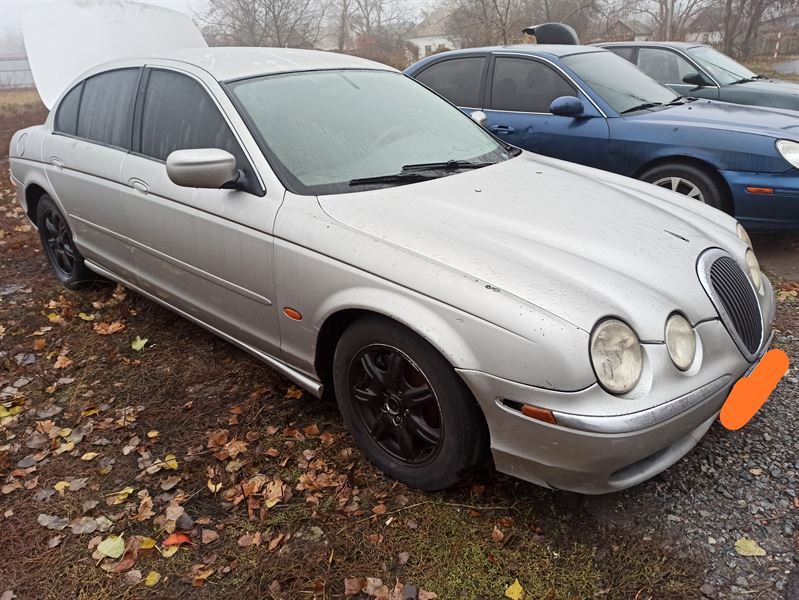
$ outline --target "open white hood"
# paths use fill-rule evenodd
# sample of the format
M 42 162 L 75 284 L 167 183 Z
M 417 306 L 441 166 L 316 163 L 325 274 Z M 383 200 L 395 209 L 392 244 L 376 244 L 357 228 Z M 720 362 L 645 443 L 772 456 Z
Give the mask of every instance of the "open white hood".
M 202 34 L 188 15 L 158 6 L 125 0 L 64 0 L 57 2 L 33 3 L 23 12 L 23 32 L 26 49 L 36 87 L 45 105 L 50 109 L 69 84 L 85 71 L 99 64 L 128 56 L 148 54 L 181 48 L 207 46 Z

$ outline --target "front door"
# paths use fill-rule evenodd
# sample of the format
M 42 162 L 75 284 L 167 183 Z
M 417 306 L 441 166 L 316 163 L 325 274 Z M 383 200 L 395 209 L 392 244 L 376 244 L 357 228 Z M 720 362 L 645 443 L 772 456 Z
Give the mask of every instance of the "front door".
M 490 78 L 486 105 L 487 125 L 488 129 L 507 142 L 532 152 L 600 168 L 607 168 L 608 128 L 606 121 L 577 89 L 551 66 L 532 58 L 513 56 L 495 56 Z M 553 115 L 550 111 L 551 102 L 560 96 L 575 96 L 581 99 L 587 111 L 586 115 L 574 117 Z
M 215 100 L 198 80 L 188 74 L 171 70 L 147 69 L 138 101 L 133 151 L 124 161 L 121 177 L 126 184 L 126 215 L 136 253 L 143 289 L 155 295 L 180 311 L 258 350 L 279 356 L 279 336 L 276 318 L 272 225 L 283 194 L 282 189 L 265 193 L 249 160 Z M 204 189 L 180 187 L 167 177 L 165 160 L 172 151 L 190 148 L 220 148 L 233 154 L 242 173 L 243 189 Z
M 719 89 L 703 75 L 698 67 L 674 51 L 666 48 L 642 47 L 638 49 L 637 62 L 639 69 L 654 79 L 668 86 L 677 93 L 684 96 L 717 99 L 719 95 Z M 704 84 L 686 83 L 683 78 L 690 75 L 697 75 L 704 80 Z

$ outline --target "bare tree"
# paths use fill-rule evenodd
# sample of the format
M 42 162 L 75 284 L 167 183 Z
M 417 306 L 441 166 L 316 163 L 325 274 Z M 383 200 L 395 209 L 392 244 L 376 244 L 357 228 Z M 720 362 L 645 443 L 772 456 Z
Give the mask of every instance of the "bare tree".
M 253 46 L 302 47 L 312 48 L 321 35 L 321 29 L 326 7 L 323 0 L 210 0 L 207 11 L 202 15 L 202 20 L 205 24 L 205 32 L 212 43 L 221 44 Z

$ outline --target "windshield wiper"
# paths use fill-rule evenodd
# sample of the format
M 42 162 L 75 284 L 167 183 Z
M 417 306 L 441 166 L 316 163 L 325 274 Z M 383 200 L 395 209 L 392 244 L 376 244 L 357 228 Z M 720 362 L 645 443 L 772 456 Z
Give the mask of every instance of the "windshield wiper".
M 637 111 L 643 110 L 660 106 L 664 105 L 659 102 L 648 102 L 624 110 L 619 113 L 621 114 L 625 114 Z
M 476 169 L 492 165 L 497 163 L 487 162 L 474 162 L 462 160 L 450 160 L 445 162 L 437 162 L 410 164 L 402 167 L 403 172 L 435 170 L 447 170 Z
M 734 85 L 739 84 L 748 83 L 756 80 L 759 77 L 745 77 L 747 78 L 742 78 L 732 82 L 731 83 L 730 85 Z
M 375 184 L 392 183 L 405 184 L 434 179 L 435 177 L 420 173 L 408 172 L 352 179 L 347 183 L 351 186 Z

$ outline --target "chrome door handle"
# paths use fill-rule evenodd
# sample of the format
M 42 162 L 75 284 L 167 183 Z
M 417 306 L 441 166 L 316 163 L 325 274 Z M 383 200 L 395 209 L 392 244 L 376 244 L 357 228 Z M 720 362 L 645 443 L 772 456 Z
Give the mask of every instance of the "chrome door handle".
M 144 181 L 137 178 L 131 178 L 128 183 L 134 189 L 145 194 L 149 192 L 149 187 Z
M 64 163 L 60 158 L 56 157 L 51 157 L 50 160 L 50 164 L 55 167 L 60 169 L 64 167 Z

